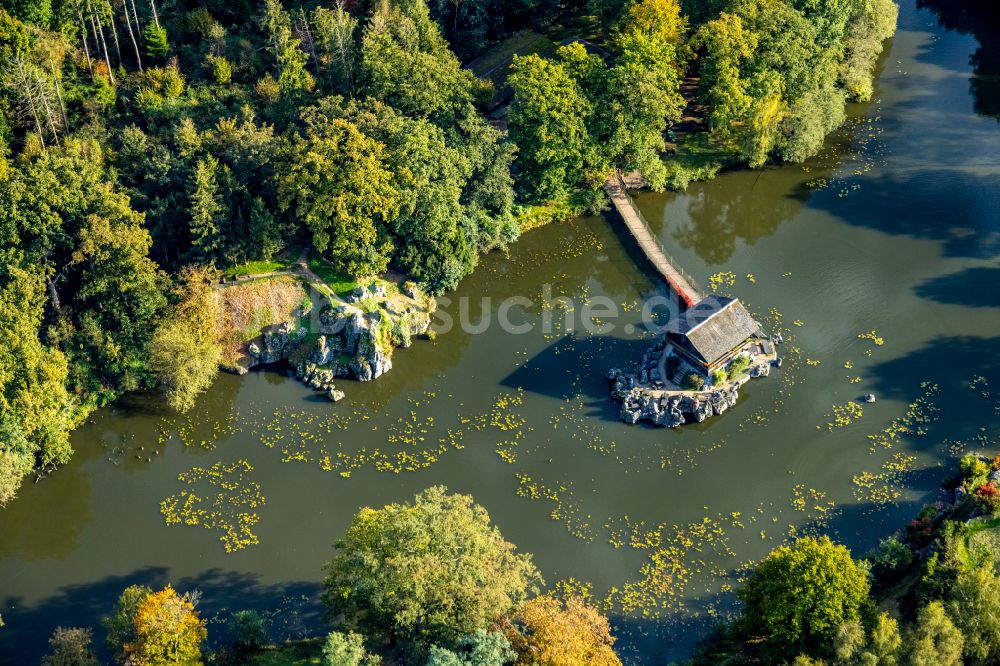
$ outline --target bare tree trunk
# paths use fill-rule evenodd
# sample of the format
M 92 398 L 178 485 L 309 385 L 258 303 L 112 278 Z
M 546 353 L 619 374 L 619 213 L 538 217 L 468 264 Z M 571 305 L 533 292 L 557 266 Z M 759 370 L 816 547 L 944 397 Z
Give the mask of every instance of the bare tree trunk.
M 61 86 L 58 78 L 54 77 L 54 87 L 60 107 L 63 120 L 63 127 L 69 132 L 69 124 L 65 104 L 61 92 Z
M 87 28 L 86 23 L 83 17 L 82 10 L 78 10 L 78 14 L 82 29 L 81 36 L 89 70 L 93 79 L 94 76 L 93 67 L 89 51 L 87 40 Z
M 112 30 L 114 43 L 119 64 L 123 64 L 117 29 L 115 23 L 114 9 L 111 5 L 109 0 L 105 0 L 105 3 L 110 13 L 110 23 Z
M 20 55 L 13 55 L 10 60 L 10 66 L 14 68 L 16 76 L 15 87 L 21 89 L 30 115 L 34 122 L 40 141 L 43 150 L 46 148 L 41 120 L 39 115 L 39 111 L 33 88 L 32 78 L 28 71 L 22 58 Z
M 61 313 L 61 304 L 58 292 L 56 288 L 55 281 L 56 275 L 47 279 L 47 284 L 51 303 L 57 313 Z
M 135 35 L 133 31 L 131 20 L 128 11 L 128 0 L 123 0 L 123 8 L 130 37 L 133 43 L 139 71 L 142 72 L 143 70 L 140 53 Z M 139 31 L 138 15 L 135 16 L 136 24 L 136 32 Z M 133 13 L 135 9 L 134 0 L 133 0 Z
M 31 73 L 37 87 L 38 95 L 38 103 L 44 112 L 47 123 L 53 135 L 53 140 L 57 145 L 59 142 L 59 136 L 54 113 L 51 107 L 51 100 L 44 81 L 40 80 L 37 70 Z
M 155 4 L 155 0 L 150 0 L 154 21 L 155 25 L 159 28 L 161 27 L 158 20 L 158 16 Z
M 319 63 L 316 51 L 316 44 L 311 31 L 308 19 L 303 9 L 300 7 L 302 26 L 308 41 L 310 51 L 313 59 L 314 69 L 315 73 L 319 76 Z
M 94 31 L 97 36 L 97 40 L 102 49 L 109 72 L 109 78 L 112 85 L 116 85 L 115 79 L 111 65 L 106 42 L 101 28 L 99 31 L 100 22 L 93 8 L 91 6 L 91 20 Z M 94 23 L 96 17 L 96 26 Z

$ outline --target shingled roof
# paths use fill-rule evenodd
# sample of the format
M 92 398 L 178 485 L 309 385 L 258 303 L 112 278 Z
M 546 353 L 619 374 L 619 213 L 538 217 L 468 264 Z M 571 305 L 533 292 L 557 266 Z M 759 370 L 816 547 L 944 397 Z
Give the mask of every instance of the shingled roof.
M 743 305 L 737 299 L 712 295 L 706 297 L 690 308 L 669 324 L 667 334 L 669 340 L 675 345 L 683 348 L 706 365 L 710 365 L 752 336 L 760 335 L 760 327 Z

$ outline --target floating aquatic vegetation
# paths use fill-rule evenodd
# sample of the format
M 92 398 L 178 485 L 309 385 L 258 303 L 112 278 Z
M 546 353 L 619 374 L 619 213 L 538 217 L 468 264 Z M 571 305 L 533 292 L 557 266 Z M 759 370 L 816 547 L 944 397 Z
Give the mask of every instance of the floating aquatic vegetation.
M 320 414 L 288 409 L 276 409 L 270 419 L 261 419 L 256 433 L 267 448 L 277 448 L 281 453 L 283 462 L 314 462 L 324 471 L 334 472 L 349 479 L 353 471 L 369 465 L 381 472 L 398 474 L 426 469 L 439 460 L 446 452 L 464 448 L 462 441 L 467 432 L 493 430 L 504 433 L 505 439 L 497 443 L 498 454 L 509 463 L 517 460 L 513 448 L 526 438 L 531 429 L 516 409 L 523 404 L 524 392 L 519 390 L 500 394 L 487 411 L 470 416 L 458 414 L 454 426 L 442 428 L 432 415 L 422 416 L 414 408 L 384 429 L 386 446 L 373 448 L 363 447 L 353 452 L 333 451 L 326 435 L 359 427 L 370 418 L 369 413 L 358 411 L 350 415 L 339 413 Z M 421 398 L 407 398 L 412 407 L 425 407 L 438 397 L 436 391 L 425 391 Z M 343 442 L 336 442 L 332 445 L 343 450 Z M 379 432 L 378 425 L 371 425 L 371 432 Z
M 793 487 L 791 504 L 793 509 L 800 512 L 810 513 L 818 518 L 824 517 L 831 513 L 835 507 L 835 502 L 831 500 L 827 500 L 827 492 L 812 488 L 808 488 L 803 484 L 798 484 Z
M 852 401 L 841 405 L 833 405 L 831 413 L 827 416 L 833 419 L 827 422 L 827 429 L 832 432 L 834 429 L 847 427 L 859 419 L 863 417 L 863 409 L 861 405 Z
M 684 449 L 675 449 L 668 454 L 662 455 L 660 459 L 660 469 L 673 469 L 678 476 L 682 476 L 686 471 L 690 471 L 696 468 L 699 464 L 698 456 L 702 456 L 720 450 L 726 443 L 726 439 L 718 439 L 705 446 L 700 446 Z
M 866 339 L 871 341 L 877 346 L 884 346 L 884 340 L 882 337 L 878 336 L 877 332 L 874 328 L 872 331 L 858 334 L 858 339 Z
M 582 395 L 577 394 L 571 398 L 566 398 L 564 404 L 560 405 L 558 413 L 550 415 L 549 422 L 554 430 L 565 430 L 572 440 L 583 441 L 588 449 L 607 457 L 615 456 L 617 462 L 624 464 L 635 462 L 636 457 L 623 458 L 616 454 L 618 444 L 613 440 L 606 440 L 606 435 L 598 431 L 597 427 L 589 420 L 585 412 L 586 404 Z
M 175 432 L 185 447 L 196 447 L 211 450 L 215 448 L 219 440 L 230 436 L 237 430 L 236 423 L 238 413 L 235 409 L 227 417 L 220 419 L 212 418 L 206 413 L 191 413 L 169 420 L 165 418 L 161 420 L 159 427 L 158 444 L 167 441 Z
M 891 449 L 905 435 L 921 436 L 926 434 L 926 425 L 937 419 L 936 415 L 939 410 L 932 400 L 938 395 L 940 390 L 937 384 L 923 381 L 920 385 L 922 393 L 916 400 L 908 405 L 906 413 L 890 422 L 888 426 L 878 433 L 868 435 L 868 439 L 872 442 L 870 449 L 871 454 L 880 449 Z
M 991 400 L 992 396 L 989 387 L 989 383 L 985 376 L 977 375 L 972 378 L 969 383 L 969 388 L 974 391 L 978 391 L 981 397 L 986 400 Z M 1000 412 L 1000 402 L 997 403 L 997 411 Z
M 736 277 L 735 273 L 727 271 L 722 271 L 711 275 L 708 280 L 708 286 L 710 291 L 717 292 L 721 289 L 728 289 L 734 286 L 736 281 Z
M 701 573 L 713 573 L 705 559 L 706 551 L 712 551 L 719 557 L 731 557 L 735 554 L 728 544 L 725 525 L 721 521 L 706 516 L 702 521 L 660 530 L 660 546 L 653 549 L 646 563 L 641 567 L 638 578 L 610 589 L 607 598 L 607 606 L 628 614 L 638 613 L 643 617 L 659 617 L 665 612 L 673 612 L 683 609 L 685 592 L 694 575 Z M 721 570 L 714 573 L 721 575 Z
M 252 529 L 260 520 L 255 510 L 266 504 L 260 485 L 249 478 L 254 468 L 245 460 L 238 460 L 230 464 L 218 462 L 207 468 L 195 467 L 179 475 L 178 479 L 194 489 L 181 491 L 161 501 L 160 509 L 168 525 L 183 524 L 221 531 L 220 539 L 223 543 L 227 552 L 232 552 L 260 542 Z M 203 488 L 203 495 L 197 492 Z
M 563 523 L 570 534 L 583 541 L 590 542 L 594 540 L 594 534 L 588 522 L 580 516 L 581 510 L 569 483 L 562 483 L 552 486 L 533 480 L 528 474 L 516 473 L 519 484 L 517 495 L 533 500 L 548 500 L 554 502 L 555 506 L 550 512 L 550 517 L 554 520 Z
M 870 503 L 876 506 L 882 506 L 893 503 L 901 497 L 902 493 L 901 489 L 906 474 L 912 470 L 916 457 L 896 452 L 891 459 L 883 463 L 881 471 L 877 473 L 866 471 L 851 478 L 854 485 L 853 495 L 857 501 Z
M 666 524 L 660 524 L 650 528 L 644 520 L 634 521 L 627 515 L 618 520 L 619 525 L 615 525 L 613 521 L 606 523 L 604 527 L 609 531 L 609 543 L 616 549 L 626 546 L 636 549 L 652 549 L 659 548 L 662 544 L 663 534 Z

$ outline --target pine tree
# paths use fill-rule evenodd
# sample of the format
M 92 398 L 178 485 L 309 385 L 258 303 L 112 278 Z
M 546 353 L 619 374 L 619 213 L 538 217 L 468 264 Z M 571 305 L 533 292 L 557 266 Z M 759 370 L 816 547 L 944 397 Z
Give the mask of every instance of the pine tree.
M 218 179 L 219 162 L 210 155 L 198 161 L 193 178 L 190 211 L 191 219 L 189 228 L 193 247 L 192 252 L 200 260 L 212 262 L 216 258 L 222 246 L 221 226 L 223 219 L 224 208 L 219 190 Z
M 169 48 L 166 29 L 150 22 L 144 29 L 142 33 L 146 54 L 149 59 L 154 62 L 163 62 L 168 54 Z

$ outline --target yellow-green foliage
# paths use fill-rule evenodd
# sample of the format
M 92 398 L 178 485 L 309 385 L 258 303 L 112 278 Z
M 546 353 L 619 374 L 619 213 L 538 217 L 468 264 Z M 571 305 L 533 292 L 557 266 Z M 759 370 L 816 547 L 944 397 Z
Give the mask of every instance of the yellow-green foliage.
M 827 537 L 817 538 L 801 538 L 791 545 L 777 548 L 760 563 L 739 595 L 744 605 L 742 613 L 745 621 L 763 636 L 773 654 L 790 658 L 799 653 L 813 653 L 829 648 L 840 625 L 845 622 L 861 620 L 861 609 L 867 601 L 869 585 L 866 573 L 853 560 L 845 547 L 835 544 Z
M 505 615 L 527 597 L 528 587 L 540 583 L 539 573 L 527 555 L 518 554 L 491 523 L 486 510 L 475 504 L 469 495 L 449 495 L 443 487 L 433 487 L 417 495 L 412 504 L 390 504 L 380 509 L 362 508 L 344 537 L 335 544 L 335 556 L 326 566 L 325 600 L 332 613 L 344 613 L 349 623 L 360 622 L 364 627 L 381 630 L 419 646 L 450 643 L 481 628 L 487 628 L 494 618 Z
M 218 324 L 218 303 L 208 282 L 214 278 L 214 273 L 191 268 L 183 271 L 177 290 L 178 302 L 173 311 L 156 329 L 150 344 L 150 365 L 164 389 L 170 406 L 179 411 L 185 411 L 193 406 L 197 396 L 209 387 L 217 371 L 221 356 L 221 348 L 216 339 Z
M 169 584 L 162 591 L 149 594 L 139 603 L 134 616 L 135 640 L 125 645 L 126 663 L 138 666 L 160 666 L 168 663 L 194 666 L 201 663 L 201 645 L 207 638 L 206 622 L 202 620 L 187 596 L 179 596 Z

